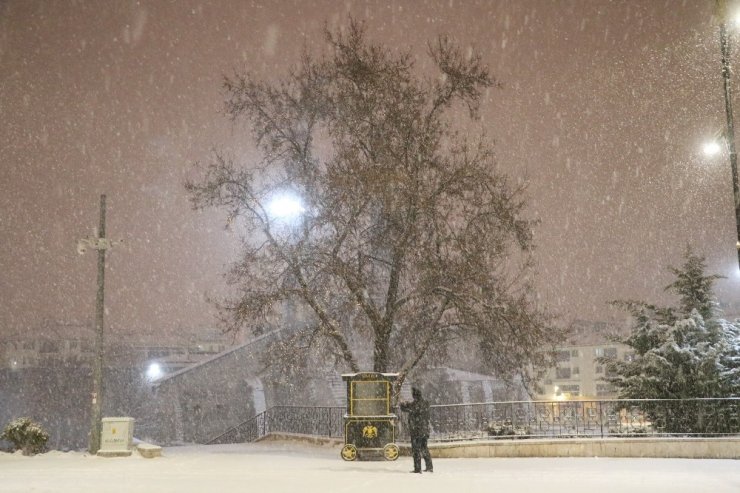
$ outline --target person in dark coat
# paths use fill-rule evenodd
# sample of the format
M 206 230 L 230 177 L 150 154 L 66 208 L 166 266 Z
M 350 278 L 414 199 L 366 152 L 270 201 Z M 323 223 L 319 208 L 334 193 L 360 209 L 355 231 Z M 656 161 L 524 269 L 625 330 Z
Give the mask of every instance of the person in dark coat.
M 430 407 L 428 403 L 422 396 L 421 390 L 412 386 L 412 394 L 413 400 L 410 402 L 404 402 L 400 404 L 400 409 L 408 414 L 408 426 L 410 434 L 414 467 L 413 473 L 421 473 L 421 458 L 424 458 L 426 472 L 433 472 L 432 460 L 430 454 L 427 444 L 430 432 Z

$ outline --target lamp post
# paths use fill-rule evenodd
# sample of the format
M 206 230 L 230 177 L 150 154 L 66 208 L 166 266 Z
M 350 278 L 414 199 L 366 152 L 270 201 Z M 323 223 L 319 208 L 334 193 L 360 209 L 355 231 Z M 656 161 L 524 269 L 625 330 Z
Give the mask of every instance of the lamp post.
M 725 138 L 729 156 L 732 174 L 737 237 L 736 244 L 738 259 L 738 264 L 740 267 L 740 188 L 738 183 L 737 154 L 735 146 L 734 123 L 733 117 L 732 102 L 730 56 L 730 41 L 728 36 L 726 27 L 727 15 L 727 6 L 725 0 L 717 0 L 717 8 L 719 17 L 720 29 L 720 40 L 722 71 L 723 78 L 726 119 L 727 128 Z
M 89 450 L 90 454 L 96 454 L 100 448 L 101 430 L 102 399 L 104 390 L 103 381 L 103 362 L 104 342 L 103 333 L 104 311 L 105 251 L 113 246 L 113 242 L 109 241 L 105 236 L 106 202 L 106 194 L 101 194 L 100 199 L 100 214 L 99 227 L 95 238 L 78 239 L 77 248 L 78 254 L 84 254 L 88 247 L 98 251 L 97 274 L 96 319 L 96 332 L 95 353 L 92 367 L 93 381 L 91 417 L 91 427 L 89 443 Z

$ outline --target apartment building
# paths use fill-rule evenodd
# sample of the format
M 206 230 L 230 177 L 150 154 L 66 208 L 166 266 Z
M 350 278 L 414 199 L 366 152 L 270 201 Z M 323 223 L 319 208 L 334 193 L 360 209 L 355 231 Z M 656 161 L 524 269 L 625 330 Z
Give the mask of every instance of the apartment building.
M 607 375 L 605 366 L 597 361 L 599 357 L 614 357 L 627 362 L 635 356 L 631 349 L 625 345 L 609 341 L 611 335 L 624 335 L 626 327 L 621 325 L 602 322 L 576 321 L 573 325 L 574 330 L 570 342 L 557 349 L 557 363 L 547 374 L 541 383 L 542 392 L 536 396 L 542 400 L 579 400 L 616 398 L 617 391 L 603 379 Z

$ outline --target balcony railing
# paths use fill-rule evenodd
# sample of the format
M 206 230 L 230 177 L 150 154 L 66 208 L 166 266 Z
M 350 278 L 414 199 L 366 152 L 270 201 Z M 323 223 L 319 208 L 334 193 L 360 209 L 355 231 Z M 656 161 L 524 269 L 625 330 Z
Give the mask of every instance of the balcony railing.
M 431 441 L 441 441 L 510 438 L 571 438 L 667 436 L 711 436 L 740 434 L 740 398 L 718 399 L 630 400 L 536 401 L 515 401 L 431 406 Z M 270 433 L 292 433 L 325 437 L 343 437 L 343 425 L 344 407 L 320 407 L 276 406 L 229 430 L 208 443 L 233 443 L 254 441 Z M 409 440 L 402 414 L 398 413 L 401 418 L 397 438 L 401 441 Z

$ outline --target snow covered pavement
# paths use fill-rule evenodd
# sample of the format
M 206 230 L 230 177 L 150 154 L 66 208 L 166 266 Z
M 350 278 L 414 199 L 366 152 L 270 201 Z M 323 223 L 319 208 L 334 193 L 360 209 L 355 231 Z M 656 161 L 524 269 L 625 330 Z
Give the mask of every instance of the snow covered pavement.
M 508 493 L 643 493 L 740 493 L 740 462 L 732 460 L 581 458 L 463 459 L 437 459 L 434 474 L 410 474 L 411 458 L 402 456 L 397 462 L 342 462 L 338 447 L 316 446 L 290 442 L 270 442 L 266 443 L 206 446 L 165 447 L 163 458 L 145 459 L 136 454 L 128 458 L 98 458 L 79 452 L 65 453 L 53 452 L 33 457 L 0 453 L 0 492 L 53 492 L 58 493 L 88 491 L 114 492 L 278 492 L 326 492 L 376 493 L 390 491 L 464 493 L 485 492 Z

